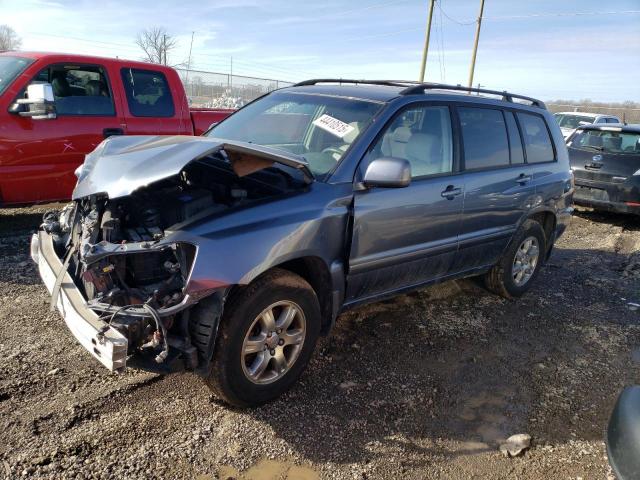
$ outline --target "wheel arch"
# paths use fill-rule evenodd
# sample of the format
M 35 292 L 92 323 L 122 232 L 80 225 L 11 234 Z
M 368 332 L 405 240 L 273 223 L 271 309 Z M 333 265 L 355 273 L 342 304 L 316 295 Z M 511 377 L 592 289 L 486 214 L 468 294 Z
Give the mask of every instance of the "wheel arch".
M 549 210 L 543 210 L 531 214 L 525 219 L 530 219 L 539 223 L 542 227 L 544 231 L 546 244 L 545 261 L 549 257 L 555 241 L 555 232 L 557 221 L 555 213 Z
M 286 261 L 270 268 L 284 269 L 298 275 L 309 283 L 317 295 L 320 307 L 322 318 L 322 332 L 326 333 L 332 324 L 334 308 L 332 294 L 333 290 L 331 273 L 329 267 L 322 258 L 315 256 L 306 256 Z

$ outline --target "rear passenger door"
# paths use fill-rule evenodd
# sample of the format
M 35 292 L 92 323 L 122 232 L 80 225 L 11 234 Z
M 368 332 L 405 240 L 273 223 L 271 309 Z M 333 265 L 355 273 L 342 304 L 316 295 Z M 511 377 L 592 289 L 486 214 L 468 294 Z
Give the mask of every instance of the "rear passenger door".
M 531 207 L 535 194 L 535 189 L 530 168 L 525 162 L 525 156 L 516 117 L 512 111 L 490 106 L 460 105 L 457 109 L 462 139 L 465 190 L 462 223 L 459 239 L 459 251 L 454 264 L 454 271 L 459 272 L 489 265 L 496 262 L 513 234 L 520 219 Z
M 530 173 L 532 177 L 538 202 L 543 202 L 551 211 L 556 209 L 555 202 L 563 197 L 569 187 L 567 183 L 567 171 L 557 167 L 558 154 L 555 143 L 551 141 L 552 136 L 545 117 L 536 113 L 520 111 L 516 114 L 523 138 L 525 149 L 525 156 Z M 557 144 L 559 148 L 567 149 L 563 141 Z
M 187 130 L 184 119 L 189 117 L 189 112 L 182 112 L 179 107 L 182 103 L 179 92 L 172 92 L 170 82 L 165 73 L 159 70 L 126 67 L 120 69 L 120 77 L 124 91 L 123 100 L 123 107 L 126 114 L 126 133 L 133 135 L 171 135 L 191 133 L 191 125 Z
M 450 108 L 444 105 L 421 104 L 410 106 L 401 111 L 384 128 L 361 163 L 359 172 L 363 173 L 370 161 L 376 158 L 391 156 L 408 160 L 412 171 L 412 182 L 407 188 L 378 188 L 356 191 L 354 195 L 354 222 L 347 280 L 347 303 L 420 284 L 448 273 L 455 255 L 460 224 L 464 186 L 457 171 L 458 157 Z

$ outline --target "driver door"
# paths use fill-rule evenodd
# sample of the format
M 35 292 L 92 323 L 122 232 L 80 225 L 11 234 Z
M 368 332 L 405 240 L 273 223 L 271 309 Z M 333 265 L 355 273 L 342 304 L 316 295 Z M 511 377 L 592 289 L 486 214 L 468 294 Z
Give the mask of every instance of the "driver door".
M 392 156 L 408 160 L 412 170 L 412 183 L 406 188 L 375 188 L 357 191 L 354 196 L 354 222 L 347 280 L 347 304 L 421 284 L 448 275 L 458 247 L 458 236 L 461 226 L 464 186 L 461 175 L 457 173 L 457 148 L 453 138 L 452 116 L 448 106 L 422 104 L 418 106 L 413 105 L 402 111 L 387 125 L 361 164 L 364 168 L 374 158 Z

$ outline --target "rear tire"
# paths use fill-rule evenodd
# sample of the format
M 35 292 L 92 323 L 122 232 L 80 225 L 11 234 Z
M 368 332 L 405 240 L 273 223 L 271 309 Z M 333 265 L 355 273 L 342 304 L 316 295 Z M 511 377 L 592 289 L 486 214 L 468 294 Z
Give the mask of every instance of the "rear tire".
M 311 356 L 320 332 L 321 322 L 320 306 L 314 290 L 302 277 L 282 269 L 273 269 L 256 280 L 230 299 L 225 306 L 209 374 L 205 380 L 210 389 L 226 402 L 236 407 L 254 407 L 273 400 L 289 389 L 301 375 Z
M 528 219 L 518 229 L 500 260 L 484 277 L 485 286 L 492 292 L 507 298 L 518 297 L 527 292 L 537 277 L 544 262 L 545 254 L 547 250 L 547 243 L 544 231 L 541 225 L 534 220 Z

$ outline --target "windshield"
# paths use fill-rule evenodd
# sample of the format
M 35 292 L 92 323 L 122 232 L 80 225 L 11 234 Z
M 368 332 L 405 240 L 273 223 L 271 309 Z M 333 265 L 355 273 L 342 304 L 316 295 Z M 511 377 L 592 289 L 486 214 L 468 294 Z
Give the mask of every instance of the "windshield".
M 612 131 L 588 130 L 578 130 L 572 138 L 568 145 L 574 148 L 594 150 L 612 154 L 631 154 L 640 155 L 640 133 Z
M 558 122 L 559 126 L 563 128 L 569 128 L 574 129 L 580 126 L 580 122 L 584 122 L 587 124 L 593 124 L 594 118 L 592 117 L 579 115 L 569 114 L 555 114 L 554 116 Z
M 0 95 L 4 92 L 13 81 L 33 60 L 27 58 L 8 56 L 0 56 Z
M 246 106 L 213 128 L 207 135 L 216 138 L 254 143 L 287 151 L 304 157 L 315 177 L 321 179 L 335 167 L 350 146 L 367 126 L 377 111 L 381 108 L 381 104 L 377 102 L 338 97 L 287 92 L 277 92 L 264 97 Z

